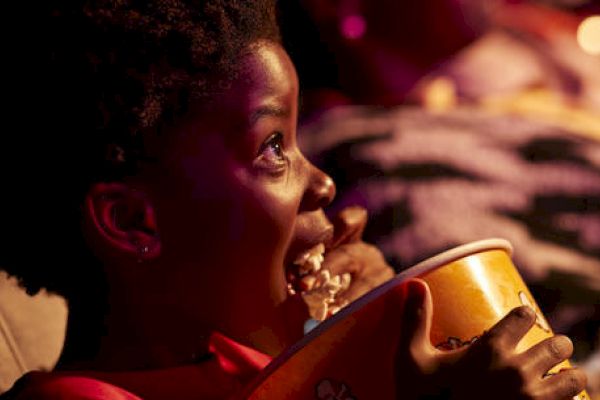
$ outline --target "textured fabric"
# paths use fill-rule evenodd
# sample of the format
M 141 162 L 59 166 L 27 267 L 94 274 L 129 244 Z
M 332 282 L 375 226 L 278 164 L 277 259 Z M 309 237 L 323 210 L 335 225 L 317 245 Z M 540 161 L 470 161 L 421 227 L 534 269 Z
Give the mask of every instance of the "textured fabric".
M 24 289 L 19 287 L 15 278 L 9 278 L 4 272 L 0 272 L 0 393 L 6 391 L 24 373 L 31 370 L 51 370 L 56 363 L 62 349 L 66 329 L 67 309 L 66 302 L 61 297 L 42 291 L 34 296 L 27 295 Z
M 76 376 L 63 376 L 46 373 L 36 372 L 31 372 L 19 380 L 13 390 L 5 395 L 7 399 L 20 399 L 27 400 L 31 399 L 50 400 L 109 400 L 139 400 L 140 398 L 126 391 L 108 383 L 98 380 L 86 377 Z
M 146 400 L 227 399 L 239 392 L 270 362 L 271 358 L 254 350 L 241 345 L 219 334 L 214 334 L 211 338 L 210 349 L 213 356 L 198 364 L 161 370 L 101 373 L 95 372 L 57 372 L 51 373 L 33 372 L 26 375 L 18 381 L 13 390 L 5 395 L 7 399 L 27 400 L 31 399 L 48 400 Z
M 304 152 L 335 179 L 338 191 L 333 210 L 352 204 L 362 205 L 369 210 L 370 218 L 365 234 L 367 240 L 377 244 L 398 271 L 454 246 L 483 238 L 500 237 L 508 239 L 514 246 L 514 260 L 556 331 L 570 334 L 575 340 L 575 359 L 585 359 L 600 340 L 600 143 L 565 129 L 520 117 L 491 114 L 472 108 L 459 109 L 444 113 L 432 113 L 416 108 L 379 109 L 364 107 L 337 108 L 301 128 L 299 135 Z

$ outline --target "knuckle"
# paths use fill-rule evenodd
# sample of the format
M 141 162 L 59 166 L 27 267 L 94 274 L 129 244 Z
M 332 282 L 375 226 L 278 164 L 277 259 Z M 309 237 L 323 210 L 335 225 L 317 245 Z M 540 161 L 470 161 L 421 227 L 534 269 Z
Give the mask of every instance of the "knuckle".
M 550 339 L 547 348 L 548 351 L 553 360 L 559 361 L 569 357 L 572 351 L 572 344 L 570 340 L 565 336 L 559 335 Z
M 483 347 L 483 354 L 488 361 L 489 365 L 496 369 L 501 369 L 505 370 L 508 369 L 512 369 L 510 361 L 510 357 L 508 353 L 500 343 L 498 339 L 488 340 L 488 345 Z
M 568 380 L 567 386 L 568 394 L 571 395 L 576 395 L 580 390 L 581 392 L 582 388 L 579 381 L 575 376 L 571 376 Z
M 586 383 L 584 378 L 582 374 L 575 372 L 577 371 L 572 370 L 571 373 L 567 374 L 564 385 L 565 385 L 565 394 L 569 396 L 574 396 L 581 392 L 584 388 Z
M 481 343 L 486 347 L 489 354 L 495 358 L 501 357 L 503 355 L 505 346 L 503 337 L 500 332 L 494 331 L 490 331 L 489 333 Z
M 520 370 L 518 366 L 512 365 L 510 355 L 506 352 L 501 349 L 497 348 L 493 349 L 491 355 L 493 364 L 497 365 L 497 366 L 505 368 L 511 370 L 520 374 Z

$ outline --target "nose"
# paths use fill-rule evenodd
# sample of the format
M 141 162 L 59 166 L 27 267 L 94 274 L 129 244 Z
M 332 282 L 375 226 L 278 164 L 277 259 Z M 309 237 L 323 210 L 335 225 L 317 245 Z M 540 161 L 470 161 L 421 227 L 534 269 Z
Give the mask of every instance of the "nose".
M 307 211 L 323 208 L 330 204 L 335 196 L 336 190 L 335 184 L 331 177 L 313 165 L 309 163 L 310 170 L 308 184 L 302 201 L 301 208 L 302 210 Z

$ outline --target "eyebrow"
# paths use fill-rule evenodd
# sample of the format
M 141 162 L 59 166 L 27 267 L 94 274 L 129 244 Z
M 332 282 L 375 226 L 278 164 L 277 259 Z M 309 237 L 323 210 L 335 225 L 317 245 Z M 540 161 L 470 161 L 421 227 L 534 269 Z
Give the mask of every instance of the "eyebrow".
M 251 126 L 255 125 L 261 118 L 270 116 L 274 117 L 283 118 L 289 117 L 291 113 L 289 109 L 287 108 L 270 105 L 265 105 L 267 106 L 262 106 L 256 109 L 251 113 L 249 121 Z

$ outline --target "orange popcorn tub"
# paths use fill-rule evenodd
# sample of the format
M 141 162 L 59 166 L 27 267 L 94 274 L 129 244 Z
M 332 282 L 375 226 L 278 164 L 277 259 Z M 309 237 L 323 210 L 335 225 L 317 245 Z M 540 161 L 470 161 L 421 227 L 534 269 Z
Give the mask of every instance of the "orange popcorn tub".
M 396 399 L 396 390 L 393 368 L 395 349 L 401 330 L 398 311 L 394 312 L 394 306 L 399 307 L 398 301 L 389 301 L 391 290 L 401 290 L 402 283 L 411 278 L 418 278 L 427 282 L 432 293 L 433 312 L 431 343 L 439 349 L 448 350 L 470 345 L 515 307 L 527 305 L 533 308 L 537 315 L 536 323 L 519 344 L 517 349 L 523 351 L 554 334 L 511 260 L 512 248 L 508 241 L 500 239 L 488 239 L 463 245 L 439 254 L 410 268 L 351 304 L 310 331 L 301 341 L 278 357 L 270 364 L 244 397 L 252 400 L 273 399 L 312 399 L 319 400 Z M 548 375 L 570 366 L 569 361 L 565 361 L 551 370 Z M 582 392 L 573 400 L 590 400 L 588 393 Z

